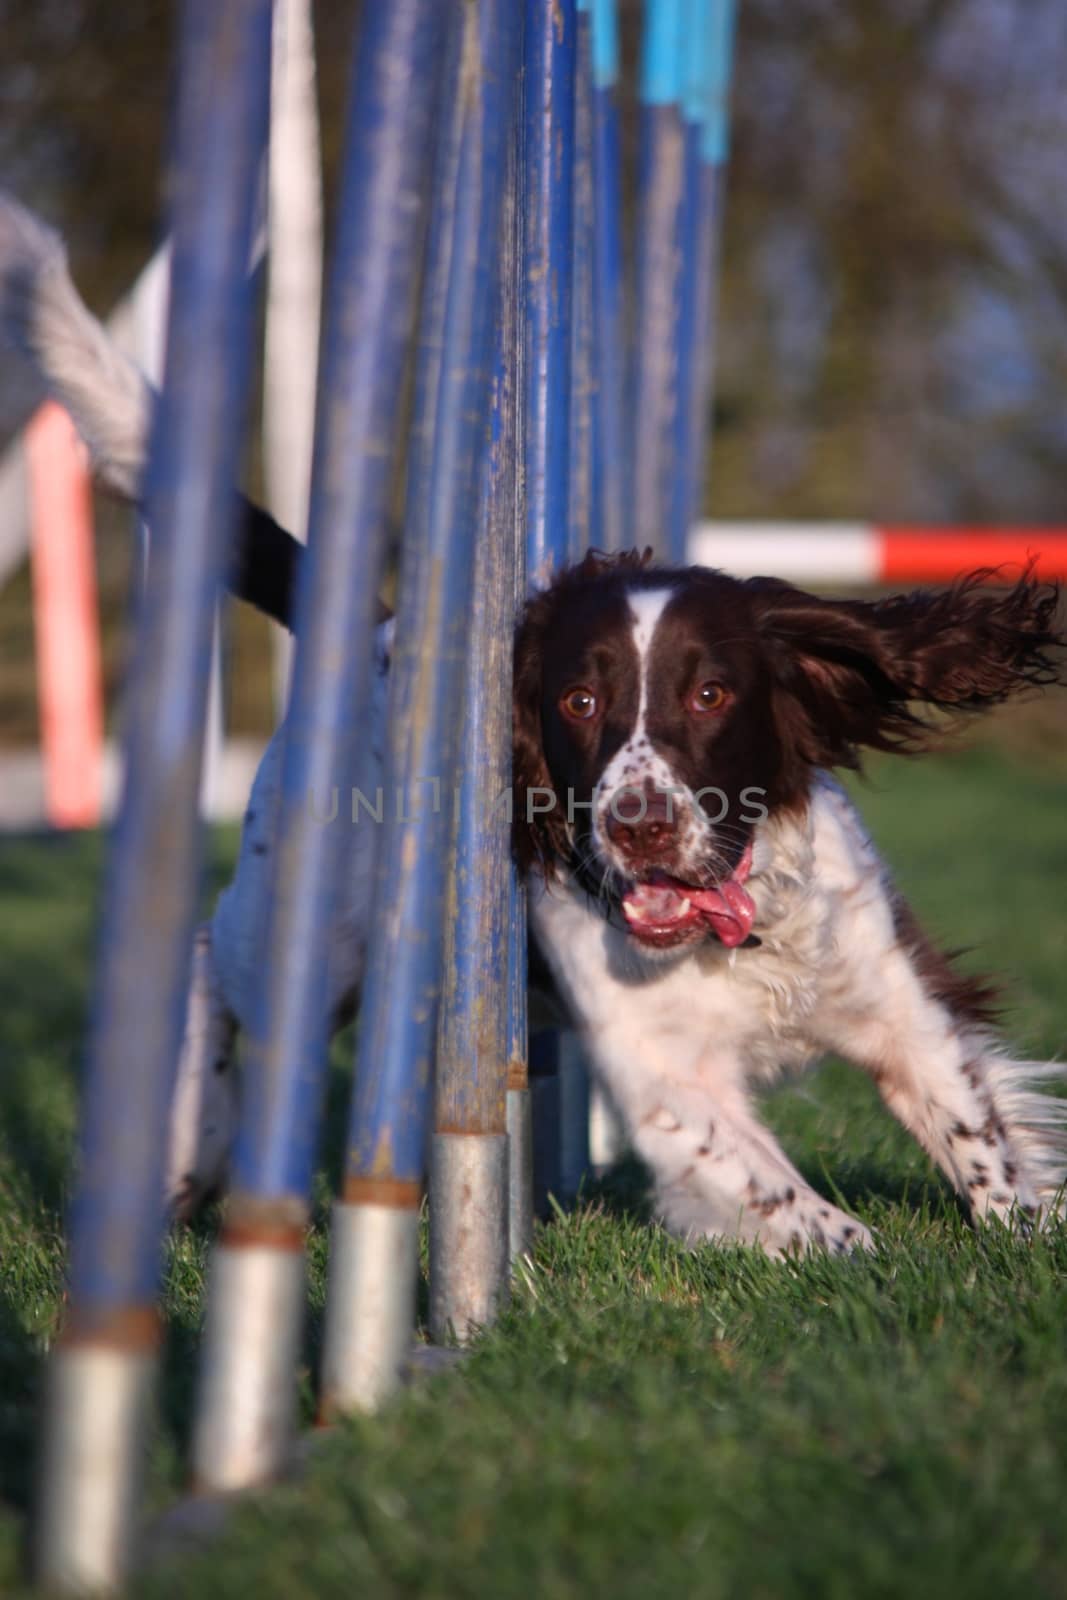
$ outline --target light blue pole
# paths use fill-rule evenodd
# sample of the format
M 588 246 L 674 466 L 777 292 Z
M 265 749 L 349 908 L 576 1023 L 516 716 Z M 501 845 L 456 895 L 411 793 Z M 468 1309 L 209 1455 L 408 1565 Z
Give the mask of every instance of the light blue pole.
M 155 420 L 149 459 L 146 515 L 152 529 L 152 557 L 136 621 L 123 736 L 126 780 L 110 862 L 83 1098 L 79 1176 L 71 1217 L 70 1295 L 65 1329 L 52 1366 L 36 1537 L 36 1577 L 50 1589 L 76 1591 L 115 1586 L 128 1563 L 134 1510 L 141 1488 L 143 1434 L 158 1332 L 154 1307 L 164 1215 L 162 1177 L 168 1113 L 182 1030 L 198 888 L 200 776 L 215 601 L 230 546 L 251 346 L 251 299 L 247 276 L 258 173 L 267 133 L 271 0 L 188 0 L 184 8 L 173 183 L 173 280 L 168 324 L 166 380 Z
M 686 528 L 677 514 L 673 485 L 680 464 L 677 458 L 677 421 L 684 404 L 679 367 L 682 303 L 682 266 L 685 249 L 686 167 L 682 111 L 684 47 L 688 0 L 646 0 L 640 88 L 640 147 L 634 362 L 631 425 L 632 492 L 629 498 L 630 544 L 652 544 L 660 560 L 684 561 Z
M 574 0 L 526 0 L 524 41 L 525 363 L 525 453 L 528 581 L 540 587 L 567 555 L 570 434 L 572 271 L 573 265 L 573 163 L 577 18 Z
M 686 131 L 687 176 L 694 226 L 690 229 L 692 266 L 685 291 L 690 300 L 685 319 L 692 331 L 687 345 L 692 353 L 688 376 L 688 401 L 684 412 L 689 422 L 688 439 L 679 439 L 678 448 L 685 465 L 677 477 L 678 494 L 684 497 L 675 510 L 689 527 L 700 513 L 711 426 L 710 415 L 716 340 L 716 305 L 724 212 L 726 163 L 728 155 L 730 85 L 732 76 L 737 0 L 703 0 L 708 10 L 703 71 L 690 81 Z
M 583 0 L 591 15 L 593 178 L 594 373 L 596 404 L 594 415 L 594 503 L 599 517 L 594 542 L 608 553 L 624 548 L 627 439 L 625 402 L 626 368 L 623 329 L 623 270 L 619 120 L 616 92 L 618 73 L 617 0 Z

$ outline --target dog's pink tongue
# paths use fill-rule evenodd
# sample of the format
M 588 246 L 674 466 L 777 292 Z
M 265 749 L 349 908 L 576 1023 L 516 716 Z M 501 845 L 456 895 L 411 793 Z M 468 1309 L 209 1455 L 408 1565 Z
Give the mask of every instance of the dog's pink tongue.
M 654 880 L 636 884 L 622 900 L 622 909 L 633 931 L 640 937 L 642 927 L 665 929 L 694 923 L 698 917 L 707 922 L 722 944 L 730 948 L 743 944 L 750 934 L 755 917 L 754 901 L 743 886 L 751 871 L 752 849 L 748 845 L 731 877 L 716 887 L 700 889 L 665 874 L 658 874 Z
M 716 935 L 724 945 L 731 948 L 742 944 L 749 936 L 755 916 L 755 905 L 750 895 L 740 882 L 732 877 L 716 889 L 688 891 L 692 906 L 697 908 L 711 924 Z

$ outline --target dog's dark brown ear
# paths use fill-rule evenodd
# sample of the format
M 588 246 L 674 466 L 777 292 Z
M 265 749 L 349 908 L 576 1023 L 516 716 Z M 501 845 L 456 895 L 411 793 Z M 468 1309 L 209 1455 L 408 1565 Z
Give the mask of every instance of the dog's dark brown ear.
M 544 639 L 551 622 L 553 604 L 551 591 L 529 600 L 519 624 L 515 643 L 513 693 L 513 849 L 522 872 L 537 864 L 548 878 L 554 876 L 568 852 L 567 825 L 558 807 L 545 808 L 546 798 L 553 786 L 544 751 L 542 724 L 542 670 Z
M 938 730 L 926 713 L 931 708 L 950 713 L 970 713 L 986 709 L 1025 689 L 1054 683 L 1060 676 L 1054 654 L 1065 642 L 1056 625 L 1058 587 L 1034 580 L 1029 569 L 1010 589 L 993 587 L 1000 574 L 982 568 L 943 591 L 920 591 L 873 602 L 828 600 L 809 595 L 777 580 L 755 579 L 748 584 L 761 634 L 770 646 L 778 684 L 789 705 L 785 714 L 797 752 L 806 764 L 857 766 L 862 747 L 915 752 L 928 747 Z

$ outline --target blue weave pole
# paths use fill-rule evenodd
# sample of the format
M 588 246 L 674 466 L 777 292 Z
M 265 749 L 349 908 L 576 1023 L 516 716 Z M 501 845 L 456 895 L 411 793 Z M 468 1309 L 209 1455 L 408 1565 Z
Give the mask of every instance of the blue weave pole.
M 384 560 L 387 507 L 406 360 L 413 332 L 419 253 L 427 204 L 445 14 L 437 0 L 393 0 L 389 6 L 365 8 L 352 74 L 345 160 L 329 295 L 311 491 L 308 548 L 297 606 L 297 645 L 281 772 L 278 844 L 254 1013 L 247 1033 L 242 1111 L 226 1220 L 212 1265 L 208 1317 L 193 1445 L 194 1481 L 203 1489 L 232 1491 L 277 1473 L 291 1444 L 304 1297 L 303 1246 L 324 1092 L 331 1018 L 327 980 L 341 884 L 350 877 L 349 855 L 355 849 L 369 864 L 376 828 L 365 814 L 353 819 L 351 796 L 361 777 L 359 756 L 373 707 L 377 599 Z
M 247 275 L 258 174 L 267 134 L 270 39 L 270 0 L 188 0 L 184 7 L 175 146 L 172 230 L 174 245 L 165 383 L 152 435 L 146 492 L 153 551 L 136 621 L 123 738 L 126 780 L 110 862 L 83 1098 L 79 1177 L 72 1211 L 69 1312 L 50 1375 L 41 1495 L 35 1536 L 37 1579 L 49 1589 L 72 1592 L 114 1587 L 128 1564 L 157 1334 L 155 1303 L 164 1217 L 162 1177 L 169 1105 L 181 1038 L 198 888 L 200 778 L 215 599 L 227 563 L 251 348 L 251 306 Z
M 529 1075 L 528 938 L 526 889 L 513 855 L 508 863 L 508 978 L 506 1123 L 508 1139 L 508 1214 L 509 1258 L 514 1261 L 532 1250 L 534 1234 L 534 1171 L 533 1114 Z M 525 476 L 516 470 L 515 489 L 512 615 L 517 616 L 527 595 Z M 521 122 L 516 143 L 516 165 L 512 241 L 517 289 L 524 287 L 525 225 L 520 179 L 524 150 L 524 130 Z M 516 441 L 525 439 L 524 408 L 526 389 L 523 378 L 525 329 L 524 308 L 516 307 L 514 351 L 515 369 L 513 436 Z M 497 356 L 502 354 L 507 336 L 502 317 Z
M 376 1406 L 395 1387 L 412 1338 L 417 1270 L 417 1223 L 432 1111 L 433 1071 L 442 969 L 442 938 L 453 793 L 457 785 L 465 668 L 471 625 L 474 540 L 484 468 L 506 168 L 518 81 L 509 0 L 454 6 L 421 327 L 397 626 L 391 674 L 385 813 L 372 923 L 376 931 L 364 991 L 344 1190 L 333 1219 L 322 1403 L 327 1412 Z
M 590 13 L 592 84 L 593 165 L 594 381 L 595 385 L 594 438 L 594 507 L 598 518 L 592 543 L 610 553 L 624 548 L 626 521 L 624 507 L 627 482 L 625 408 L 626 369 L 623 333 L 623 269 L 619 119 L 616 92 L 618 72 L 617 0 L 583 0 Z
M 573 251 L 573 169 L 577 18 L 574 0 L 526 0 L 524 38 L 524 102 L 523 125 L 525 225 L 524 237 L 525 385 L 525 456 L 528 582 L 538 588 L 568 555 L 571 367 L 571 318 Z
M 683 295 L 687 304 L 683 320 L 690 328 L 688 373 L 682 379 L 689 398 L 679 414 L 680 423 L 689 422 L 686 437 L 679 436 L 677 447 L 683 466 L 676 479 L 676 493 L 682 497 L 674 513 L 689 526 L 700 515 L 705 473 L 704 465 L 710 432 L 710 406 L 716 342 L 716 302 L 722 235 L 729 125 L 729 106 L 737 0 L 690 0 L 705 5 L 707 15 L 703 59 L 694 56 L 687 85 L 686 114 L 686 178 L 691 220 Z
M 652 543 L 659 557 L 677 563 L 685 560 L 687 526 L 677 515 L 674 481 L 677 470 L 677 419 L 685 406 L 678 360 L 682 329 L 682 264 L 686 247 L 686 183 L 685 140 L 682 111 L 686 0 L 646 0 L 640 88 L 640 140 L 634 360 L 631 425 L 632 492 L 629 499 L 630 544 Z
M 521 1168 L 523 1151 L 508 1133 L 509 1021 L 515 1007 L 508 984 L 526 984 L 526 968 L 511 969 L 511 822 L 512 668 L 517 556 L 522 530 L 516 515 L 519 360 L 519 273 L 516 127 L 513 133 L 502 233 L 489 434 L 478 513 L 475 556 L 478 579 L 473 598 L 455 831 L 451 914 L 445 922 L 445 959 L 436 1069 L 436 1112 L 430 1164 L 430 1333 L 438 1343 L 453 1337 L 462 1342 L 494 1318 L 508 1291 L 511 1228 L 509 1181 L 512 1149 Z M 517 64 L 518 54 L 509 40 L 508 59 Z
M 524 27 L 524 103 L 522 140 L 525 215 L 523 245 L 525 395 L 523 423 L 527 583 L 532 590 L 544 586 L 570 555 L 571 337 L 573 249 L 573 192 L 577 13 L 574 0 L 526 0 Z M 537 1132 L 535 1156 L 538 1190 L 558 1189 L 560 1130 L 559 1099 L 559 1038 L 554 1030 L 543 1030 L 530 1040 L 531 1087 Z
M 602 483 L 598 447 L 599 376 L 596 357 L 595 250 L 596 246 L 593 101 L 594 95 L 592 21 L 588 0 L 578 0 L 576 49 L 573 163 L 573 219 L 570 455 L 568 477 L 568 553 L 571 560 L 579 560 L 592 545 L 600 545 Z
M 703 183 L 703 147 L 709 91 L 711 18 L 715 0 L 684 0 L 679 68 L 681 95 L 683 146 L 683 198 L 680 219 L 680 248 L 677 317 L 675 327 L 677 388 L 671 452 L 674 468 L 670 484 L 669 527 L 681 530 L 686 546 L 695 508 L 703 432 L 694 413 L 698 402 L 697 373 L 705 366 L 695 346 L 699 316 L 698 301 L 710 306 L 710 280 L 714 262 L 713 237 L 714 212 L 705 216 L 707 203 L 714 204 L 714 192 Z M 705 337 L 709 318 L 704 314 Z

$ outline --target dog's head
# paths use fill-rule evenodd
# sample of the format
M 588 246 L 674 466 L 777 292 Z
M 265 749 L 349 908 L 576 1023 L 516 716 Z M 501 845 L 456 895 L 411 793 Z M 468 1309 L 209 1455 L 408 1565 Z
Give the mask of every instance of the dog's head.
M 973 574 L 942 593 L 921 592 L 875 602 L 825 600 L 770 578 L 742 581 L 708 569 L 657 569 L 636 555 L 610 560 L 592 555 L 528 603 L 518 631 L 515 662 L 515 814 L 518 857 L 551 875 L 563 865 L 616 912 L 631 936 L 648 950 L 667 950 L 714 938 L 731 947 L 749 939 L 755 908 L 745 887 L 755 829 L 771 814 L 805 805 L 815 770 L 858 765 L 863 748 L 917 751 L 930 743 L 929 709 L 974 712 L 1028 686 L 1054 681 L 1056 589 L 1024 577 L 1008 592 L 987 587 L 988 572 Z

